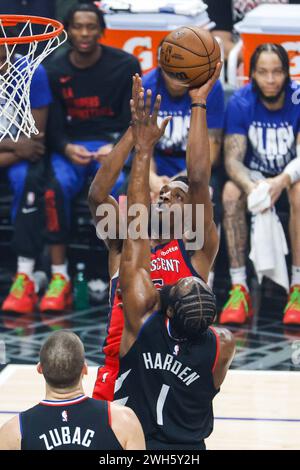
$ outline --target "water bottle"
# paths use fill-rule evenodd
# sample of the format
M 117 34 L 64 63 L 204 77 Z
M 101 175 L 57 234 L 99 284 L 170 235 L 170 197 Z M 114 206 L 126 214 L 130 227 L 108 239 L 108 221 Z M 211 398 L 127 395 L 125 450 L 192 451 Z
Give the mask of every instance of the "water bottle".
M 85 278 L 85 263 L 79 263 L 76 265 L 77 271 L 74 283 L 74 306 L 76 311 L 84 310 L 89 308 L 89 297 L 88 284 Z

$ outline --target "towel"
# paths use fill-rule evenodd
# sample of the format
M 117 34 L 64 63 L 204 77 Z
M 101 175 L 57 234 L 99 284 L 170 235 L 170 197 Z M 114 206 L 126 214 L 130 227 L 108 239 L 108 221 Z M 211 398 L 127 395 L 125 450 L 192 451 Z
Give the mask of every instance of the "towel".
M 280 285 L 288 292 L 289 288 L 289 283 L 288 274 L 285 256 L 288 252 L 288 247 L 282 225 L 276 212 L 275 208 L 271 208 L 271 199 L 269 193 L 269 184 L 265 181 L 261 181 L 248 197 L 248 210 L 252 213 L 251 228 L 251 249 L 250 256 L 255 268 L 259 282 L 261 283 L 264 275 Z

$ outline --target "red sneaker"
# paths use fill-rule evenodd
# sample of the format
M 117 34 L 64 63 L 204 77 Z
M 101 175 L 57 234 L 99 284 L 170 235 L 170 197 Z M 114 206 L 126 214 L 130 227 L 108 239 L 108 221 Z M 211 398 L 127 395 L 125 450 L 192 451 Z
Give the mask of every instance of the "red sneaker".
M 283 324 L 288 325 L 300 325 L 300 285 L 294 285 L 290 290 L 290 291 L 287 304 L 284 311 Z
M 219 319 L 219 324 L 227 324 L 231 323 L 238 324 L 244 324 L 248 318 L 252 317 L 253 313 L 250 295 L 244 286 L 239 284 L 237 284 L 232 286 L 232 288 L 230 291 L 230 296 L 227 302 L 224 306 Z
M 40 312 L 57 311 L 61 311 L 70 310 L 72 307 L 72 303 L 71 282 L 66 279 L 63 275 L 56 273 L 52 277 L 47 291 L 43 297 L 40 304 Z
M 35 286 L 33 281 L 24 273 L 17 273 L 13 283 L 10 290 L 9 294 L 2 304 L 2 311 L 10 311 L 23 314 L 29 314 L 34 312 L 34 309 L 37 303 L 38 298 L 35 292 Z

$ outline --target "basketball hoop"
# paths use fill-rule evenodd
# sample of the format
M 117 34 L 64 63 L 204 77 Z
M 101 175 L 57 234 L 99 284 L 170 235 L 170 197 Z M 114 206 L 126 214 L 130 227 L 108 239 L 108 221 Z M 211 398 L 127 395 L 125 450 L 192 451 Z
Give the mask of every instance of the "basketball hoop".
M 9 136 L 15 143 L 19 138 L 21 133 L 29 137 L 33 134 L 39 134 L 31 112 L 30 101 L 30 86 L 33 75 L 35 71 L 42 61 L 58 47 L 66 41 L 67 35 L 62 24 L 57 20 L 33 16 L 11 15 L 0 15 L 0 48 L 4 47 L 4 61 L 0 63 L 0 141 Z M 28 51 L 22 56 L 16 53 L 16 47 L 21 44 L 28 44 Z M 34 25 L 39 25 L 45 29 L 39 34 L 34 34 L 32 27 Z M 19 26 L 19 35 L 12 37 L 11 27 Z M 41 51 L 36 51 L 40 42 L 44 42 L 46 47 Z

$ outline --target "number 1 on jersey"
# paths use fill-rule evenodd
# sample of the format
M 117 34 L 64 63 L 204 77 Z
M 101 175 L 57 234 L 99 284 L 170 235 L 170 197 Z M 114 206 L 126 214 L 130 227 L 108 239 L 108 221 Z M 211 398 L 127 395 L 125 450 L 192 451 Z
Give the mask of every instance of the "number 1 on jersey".
M 170 386 L 163 384 L 158 398 L 156 410 L 157 414 L 157 422 L 159 425 L 163 425 L 163 408 L 167 397 L 168 391 L 169 393 Z

